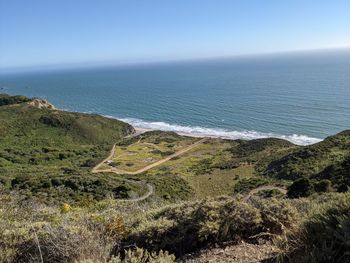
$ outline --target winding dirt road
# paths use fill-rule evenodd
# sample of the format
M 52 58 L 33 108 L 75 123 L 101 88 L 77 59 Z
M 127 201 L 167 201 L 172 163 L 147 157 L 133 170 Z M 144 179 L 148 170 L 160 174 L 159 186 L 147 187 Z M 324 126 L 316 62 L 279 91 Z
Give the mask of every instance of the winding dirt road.
M 160 165 L 168 161 L 173 158 L 183 154 L 187 152 L 207 140 L 207 138 L 203 138 L 185 148 L 167 157 L 145 167 L 133 172 L 125 171 L 114 168 L 106 169 L 99 169 L 103 164 L 109 160 L 113 159 L 115 152 L 116 144 L 114 144 L 107 158 L 102 161 L 92 168 L 91 172 L 94 173 L 110 172 L 111 173 L 129 175 L 136 175 L 144 172 Z M 123 179 L 126 181 L 132 183 L 138 183 L 142 184 L 147 188 L 147 192 L 143 195 L 139 197 L 135 198 L 127 199 L 122 199 L 119 201 L 130 202 L 137 202 L 142 201 L 146 199 L 151 196 L 154 192 L 154 187 L 150 184 L 143 181 L 138 181 L 127 179 Z M 123 138 L 130 138 L 135 137 L 143 133 L 145 131 L 139 131 L 135 133 L 130 135 Z
M 113 145 L 112 149 L 109 156 L 93 168 L 92 171 L 93 173 L 102 172 L 112 172 L 118 174 L 132 175 L 136 175 L 142 173 L 160 165 L 172 159 L 173 158 L 183 154 L 187 152 L 195 147 L 200 144 L 206 141 L 207 139 L 208 138 L 203 138 L 183 149 L 178 151 L 171 155 L 167 157 L 149 165 L 138 170 L 133 172 L 129 171 L 121 170 L 116 168 L 104 169 L 100 169 L 101 166 L 107 161 L 112 159 L 114 155 L 116 145 Z
M 143 181 L 138 181 L 126 179 L 123 180 L 130 183 L 132 183 L 141 184 L 147 188 L 147 190 L 145 194 L 139 197 L 132 198 L 128 199 L 118 199 L 118 201 L 125 202 L 139 202 L 144 200 L 151 196 L 154 192 L 154 186 Z M 103 170 L 99 168 L 107 161 L 113 158 L 115 151 L 116 144 L 114 144 L 110 152 L 109 156 L 99 163 L 94 167 L 93 168 L 91 172 L 94 173 L 109 172 L 113 172 L 114 174 L 114 171 L 110 170 Z M 134 133 L 130 135 L 125 136 L 124 138 L 130 138 L 135 137 L 145 132 L 145 131 L 140 130 L 142 131 L 137 131 Z
M 109 160 L 111 160 L 113 158 L 115 151 L 116 144 L 114 144 L 110 152 L 110 153 L 107 158 L 106 158 L 95 166 L 91 171 L 93 173 L 107 172 L 111 172 L 111 170 L 107 170 L 105 169 L 103 170 L 99 168 L 103 165 L 103 164 Z
M 147 187 L 147 192 L 143 195 L 139 197 L 127 199 L 118 199 L 118 201 L 127 202 L 139 202 L 144 200 L 151 196 L 154 192 L 154 188 L 153 185 L 147 183 L 143 181 L 137 182 L 133 180 L 124 179 L 126 180 L 124 181 L 128 181 L 132 183 L 139 183 Z
M 104 169 L 100 169 L 101 166 L 109 160 L 112 160 L 115 154 L 116 144 L 114 144 L 107 158 L 106 158 L 94 167 L 91 172 L 94 173 L 99 173 L 106 172 L 118 174 L 131 175 L 136 175 L 142 173 L 160 165 L 170 160 L 175 157 L 179 156 L 189 151 L 198 145 L 205 142 L 209 138 L 203 138 L 183 149 L 178 151 L 171 155 L 167 157 L 149 165 L 134 172 L 126 171 L 114 168 Z M 147 192 L 143 195 L 139 197 L 128 199 L 121 199 L 118 201 L 129 202 L 139 202 L 144 200 L 151 196 L 154 192 L 154 187 L 150 184 L 144 181 L 137 181 L 129 179 L 123 179 L 126 181 L 132 183 L 141 184 L 147 188 Z M 264 185 L 250 191 L 243 199 L 244 201 L 248 201 L 252 196 L 260 191 L 267 190 L 279 190 L 281 193 L 286 194 L 287 190 L 283 188 L 277 186 L 269 185 Z M 135 137 L 145 132 L 141 130 L 134 133 L 130 135 L 123 137 L 126 138 L 130 138 Z

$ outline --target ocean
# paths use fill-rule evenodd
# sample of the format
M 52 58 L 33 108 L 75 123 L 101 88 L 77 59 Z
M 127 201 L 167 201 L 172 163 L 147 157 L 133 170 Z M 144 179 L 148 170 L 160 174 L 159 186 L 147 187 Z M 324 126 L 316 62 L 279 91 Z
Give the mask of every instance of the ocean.
M 216 136 L 233 139 L 251 139 L 269 137 L 283 138 L 297 144 L 304 145 L 315 143 L 330 135 L 350 128 L 350 49 L 312 52 L 301 52 L 228 58 L 142 64 L 92 67 L 68 69 L 60 69 L 0 74 L 0 93 L 19 94 L 47 99 L 57 107 L 64 110 L 95 113 L 123 120 L 139 128 L 156 129 L 203 136 Z

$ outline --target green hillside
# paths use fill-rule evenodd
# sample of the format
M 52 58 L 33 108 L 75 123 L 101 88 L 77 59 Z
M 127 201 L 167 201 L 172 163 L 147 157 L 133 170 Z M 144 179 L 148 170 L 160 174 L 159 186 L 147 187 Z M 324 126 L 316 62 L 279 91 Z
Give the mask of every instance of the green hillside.
M 335 135 L 327 138 L 321 142 L 313 145 L 298 148 L 288 154 L 269 163 L 264 174 L 280 179 L 294 180 L 305 177 L 312 179 L 330 179 L 336 186 L 344 184 L 350 185 L 350 167 L 349 163 L 350 157 L 350 130 L 346 130 Z
M 61 111 L 59 110 L 41 109 L 28 105 L 29 98 L 21 96 L 12 96 L 2 95 L 0 99 L 3 106 L 0 107 L 0 180 L 6 189 L 19 189 L 23 192 L 44 197 L 49 194 L 54 197 L 67 195 L 73 198 L 78 197 L 80 193 L 84 194 L 102 197 L 107 190 L 118 186 L 121 182 L 117 180 L 107 180 L 101 175 L 90 175 L 91 167 L 107 156 L 112 144 L 134 131 L 132 126 L 117 120 L 107 118 L 97 115 Z M 99 186 L 99 190 L 94 189 L 94 185 Z M 58 188 L 63 193 L 59 194 Z M 87 182 L 91 182 L 89 187 Z

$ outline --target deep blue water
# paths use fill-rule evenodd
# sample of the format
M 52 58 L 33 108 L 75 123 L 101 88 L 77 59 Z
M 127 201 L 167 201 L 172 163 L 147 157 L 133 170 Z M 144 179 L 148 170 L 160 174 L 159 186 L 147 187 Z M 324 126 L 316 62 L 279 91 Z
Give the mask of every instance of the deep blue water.
M 254 56 L 237 58 L 137 65 L 49 71 L 26 73 L 0 74 L 0 92 L 46 98 L 59 108 L 74 111 L 99 113 L 125 120 L 138 127 L 168 130 L 206 135 L 217 135 L 232 138 L 255 138 L 273 136 L 285 138 L 300 144 L 312 143 L 350 127 L 350 50 Z

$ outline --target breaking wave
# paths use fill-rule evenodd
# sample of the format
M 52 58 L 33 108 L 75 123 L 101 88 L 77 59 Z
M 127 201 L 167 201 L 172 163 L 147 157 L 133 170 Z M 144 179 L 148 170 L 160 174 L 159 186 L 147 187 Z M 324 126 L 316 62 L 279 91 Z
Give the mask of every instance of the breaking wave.
M 218 128 L 209 128 L 197 126 L 184 126 L 175 124 L 171 124 L 164 122 L 149 122 L 134 118 L 117 118 L 122 121 L 126 122 L 130 124 L 136 128 L 154 130 L 168 131 L 172 131 L 183 135 L 187 135 L 197 137 L 211 137 L 229 139 L 241 139 L 248 140 L 264 138 L 278 138 L 287 140 L 295 144 L 300 145 L 308 145 L 316 143 L 322 141 L 322 139 L 311 137 L 304 135 L 295 134 L 289 135 L 283 135 L 272 133 L 264 133 L 251 130 L 237 131 Z M 115 118 L 111 116 L 106 116 L 109 117 Z

